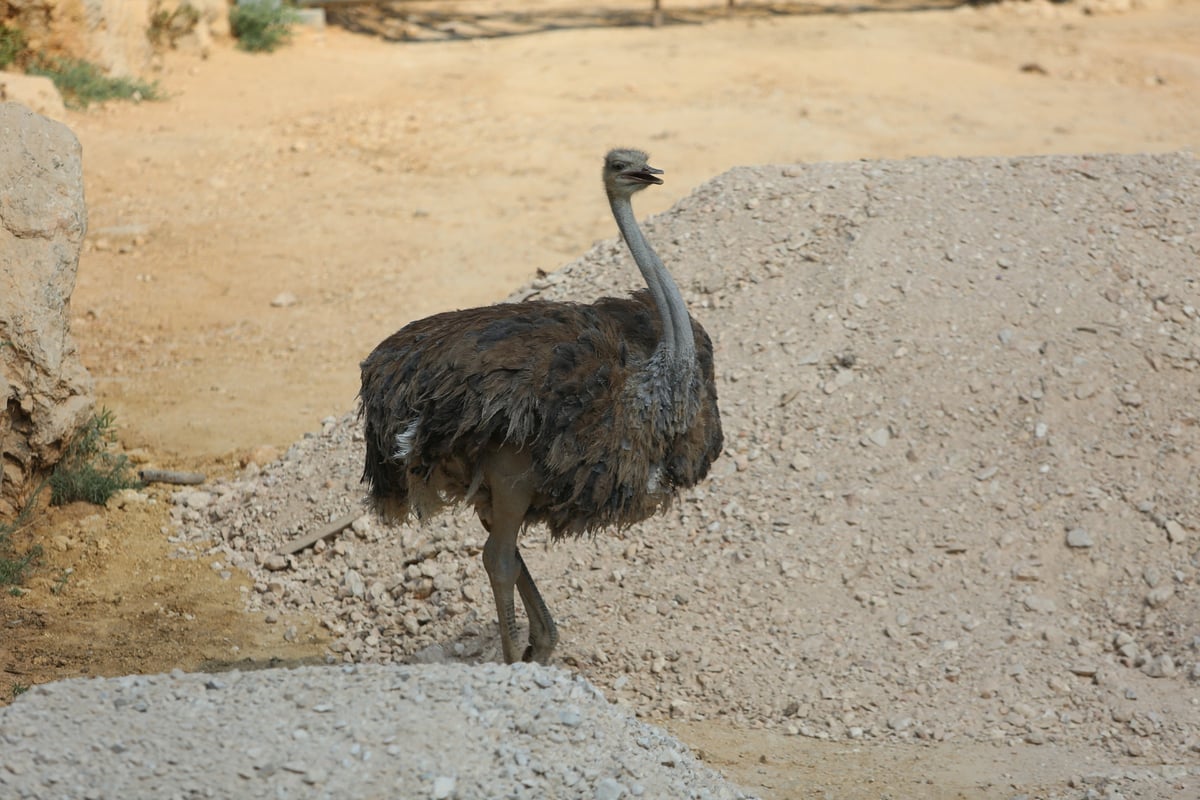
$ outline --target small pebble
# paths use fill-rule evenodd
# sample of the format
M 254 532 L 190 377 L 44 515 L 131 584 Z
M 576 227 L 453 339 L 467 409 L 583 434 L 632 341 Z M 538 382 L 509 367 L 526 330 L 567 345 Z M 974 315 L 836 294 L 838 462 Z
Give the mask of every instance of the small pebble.
M 434 800 L 445 800 L 451 796 L 455 789 L 456 785 L 456 778 L 449 776 L 439 776 L 434 780 L 431 795 Z
M 597 783 L 594 793 L 594 800 L 619 800 L 625 792 L 625 787 L 619 782 L 612 778 L 606 778 Z
M 1074 528 L 1067 532 L 1067 543 L 1069 547 L 1082 549 L 1094 547 L 1094 541 L 1090 534 L 1083 528 Z

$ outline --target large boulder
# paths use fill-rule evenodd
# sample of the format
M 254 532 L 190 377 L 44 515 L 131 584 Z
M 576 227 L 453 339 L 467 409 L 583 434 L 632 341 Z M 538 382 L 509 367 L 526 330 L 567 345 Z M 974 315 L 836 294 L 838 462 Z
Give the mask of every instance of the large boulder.
M 80 144 L 70 129 L 15 103 L 0 103 L 0 522 L 13 516 L 40 479 L 58 462 L 69 439 L 88 419 L 94 410 L 93 381 L 82 364 L 70 334 L 69 311 L 86 224 Z

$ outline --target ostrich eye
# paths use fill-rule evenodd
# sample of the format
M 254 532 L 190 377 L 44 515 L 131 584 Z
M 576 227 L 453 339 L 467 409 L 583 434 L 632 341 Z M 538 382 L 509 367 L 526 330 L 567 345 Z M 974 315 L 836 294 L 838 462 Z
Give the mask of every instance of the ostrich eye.
M 616 170 L 620 171 L 624 171 L 628 166 L 625 162 L 617 161 L 612 164 L 612 167 Z

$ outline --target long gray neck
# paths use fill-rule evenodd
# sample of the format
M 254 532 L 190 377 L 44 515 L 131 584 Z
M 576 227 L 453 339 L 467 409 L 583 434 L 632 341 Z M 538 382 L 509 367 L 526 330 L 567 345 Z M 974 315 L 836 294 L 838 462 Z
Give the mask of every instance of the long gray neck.
M 695 344 L 691 321 L 685 304 L 678 287 L 658 256 L 645 239 L 637 222 L 629 197 L 609 196 L 610 205 L 618 226 L 650 291 L 661 318 L 662 334 L 657 349 L 671 361 L 692 363 L 695 358 Z

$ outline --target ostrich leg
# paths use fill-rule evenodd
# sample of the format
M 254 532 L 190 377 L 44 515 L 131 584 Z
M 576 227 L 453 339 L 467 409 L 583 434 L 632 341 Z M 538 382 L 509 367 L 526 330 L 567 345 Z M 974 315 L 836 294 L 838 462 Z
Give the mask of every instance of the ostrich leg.
M 529 619 L 529 645 L 524 654 L 523 660 L 545 663 L 558 641 L 557 627 L 547 606 L 536 586 L 526 565 L 518 550 L 516 556 L 520 569 L 517 581 L 517 587 L 519 591 Z
M 514 600 L 514 588 L 521 571 L 519 558 L 516 547 L 517 538 L 528 503 L 527 497 L 523 499 L 520 492 L 510 491 L 493 483 L 491 487 L 491 512 L 488 538 L 483 547 L 483 561 L 491 586 L 497 611 L 504 659 L 506 663 L 513 663 L 521 656 L 517 648 L 517 630 Z
M 479 514 L 490 534 L 483 548 L 483 560 L 492 588 L 498 616 L 503 653 L 506 662 L 535 659 L 541 662 L 547 658 L 557 642 L 557 628 L 517 548 L 517 538 L 533 496 L 530 456 L 527 452 L 502 447 L 492 452 L 482 466 L 490 495 L 490 508 Z M 518 632 L 515 614 L 514 586 L 519 590 L 529 619 L 530 643 L 523 653 L 518 650 Z

